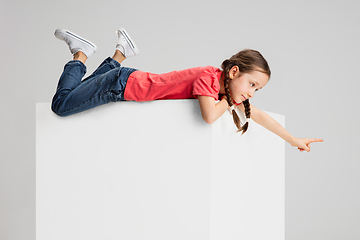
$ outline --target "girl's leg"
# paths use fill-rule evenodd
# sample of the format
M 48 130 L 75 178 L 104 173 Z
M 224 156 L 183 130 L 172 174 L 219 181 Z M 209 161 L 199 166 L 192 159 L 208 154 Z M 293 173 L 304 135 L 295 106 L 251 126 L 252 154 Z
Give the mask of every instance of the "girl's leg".
M 59 95 L 64 95 L 68 91 L 70 91 L 78 86 L 81 82 L 82 77 L 86 74 L 86 67 L 84 64 L 89 56 L 90 57 L 97 49 L 96 45 L 85 39 L 67 30 L 61 29 L 57 29 L 54 34 L 56 38 L 64 41 L 69 47 L 70 51 L 73 55 L 73 61 L 71 61 L 65 65 L 63 74 L 60 78 L 57 89 L 57 93 L 62 92 L 63 93 Z
M 120 64 L 127 58 L 118 50 L 116 50 L 112 58 L 113 59 L 120 63 Z
M 53 98 L 52 109 L 58 116 L 67 116 L 88 110 L 107 103 L 124 100 L 124 93 L 127 80 L 130 74 L 137 70 L 135 69 L 121 67 L 117 67 L 103 74 L 97 75 L 92 78 L 82 82 L 75 88 L 69 91 L 67 90 L 58 90 Z M 77 65 L 82 64 L 79 60 L 68 64 L 65 69 L 73 67 L 71 74 L 75 73 L 74 66 L 70 65 L 77 63 Z M 61 84 L 62 77 L 59 82 L 59 86 Z
M 97 49 L 96 45 L 85 39 L 67 30 L 63 29 L 57 29 L 54 34 L 56 38 L 64 41 L 69 47 L 70 51 L 73 55 L 73 60 L 69 62 L 65 65 L 64 70 L 62 74 L 58 83 L 57 90 L 53 98 L 52 106 L 52 110 L 56 113 L 58 113 L 61 105 L 62 105 L 66 96 L 80 85 L 82 79 L 86 72 L 86 67 L 84 64 L 89 56 L 90 57 Z
M 73 55 L 73 60 L 77 60 L 80 61 L 85 64 L 85 63 L 88 58 L 83 52 L 79 51 Z
M 135 43 L 130 37 L 126 30 L 123 28 L 119 28 L 116 32 L 118 38 L 116 46 L 116 50 L 112 58 L 113 59 L 107 59 L 93 72 L 89 78 L 91 78 L 96 75 L 105 73 L 106 72 L 111 69 L 114 64 L 114 61 L 110 61 L 110 60 L 114 60 L 120 65 L 126 58 L 138 55 L 139 51 Z M 111 66 L 107 64 L 111 62 Z
M 122 62 L 127 58 L 123 56 L 122 53 L 117 50 L 116 51 L 111 59 L 110 57 L 104 60 L 99 66 L 90 76 L 83 80 L 86 81 L 92 79 L 97 76 L 105 73 L 113 69 L 113 68 L 120 67 Z
M 119 64 L 126 59 L 125 54 L 117 50 L 112 58 L 106 59 L 93 74 L 83 81 L 80 81 L 86 72 L 86 68 L 84 64 L 89 54 L 87 56 L 81 48 L 74 54 L 74 60 L 65 65 L 64 71 L 59 81 L 57 91 L 53 99 L 52 110 L 57 114 L 61 116 L 66 116 L 81 112 L 112 101 L 124 100 L 123 94 L 128 76 L 136 69 L 123 68 Z M 128 41 L 123 39 L 122 33 L 118 33 L 119 38 L 117 48 L 123 50 L 128 49 L 127 55 L 128 57 L 138 54 L 138 49 L 132 55 L 128 50 L 133 48 L 128 46 Z M 74 34 L 70 36 L 76 36 L 72 39 L 75 43 L 79 37 Z M 76 45 L 76 44 L 67 42 L 72 53 L 73 52 L 71 44 Z M 135 46 L 132 41 L 133 46 Z

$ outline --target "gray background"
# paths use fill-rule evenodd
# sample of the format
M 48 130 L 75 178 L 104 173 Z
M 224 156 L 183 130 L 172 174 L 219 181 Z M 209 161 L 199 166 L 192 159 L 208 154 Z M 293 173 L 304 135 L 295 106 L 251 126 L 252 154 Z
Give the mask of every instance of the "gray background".
M 93 41 L 99 48 L 98 52 L 90 58 L 87 65 L 90 73 L 106 56 L 112 55 L 116 41 L 115 30 L 123 25 L 138 45 L 142 55 L 126 60 L 125 65 L 157 73 L 197 66 L 211 65 L 219 66 L 224 59 L 244 48 L 253 48 L 262 52 L 269 62 L 273 73 L 272 79 L 264 89 L 257 93 L 251 103 L 261 109 L 285 115 L 287 129 L 296 137 L 315 137 L 325 139 L 324 143 L 314 144 L 311 153 L 301 153 L 290 146 L 286 145 L 286 240 L 350 239 L 360 239 L 360 207 L 359 180 L 360 158 L 358 150 L 360 131 L 357 112 L 359 100 L 357 91 L 360 86 L 358 66 L 360 62 L 359 5 L 358 1 L 255 1 L 212 1 L 188 0 L 176 1 L 82 1 L 66 0 L 54 2 L 48 1 L 2 0 L 0 5 L 1 43 L 1 66 L 0 77 L 1 109 L 0 214 L 0 240 L 35 239 L 35 102 L 50 102 L 63 66 L 71 57 L 66 45 L 54 37 L 53 33 L 56 28 L 65 28 Z

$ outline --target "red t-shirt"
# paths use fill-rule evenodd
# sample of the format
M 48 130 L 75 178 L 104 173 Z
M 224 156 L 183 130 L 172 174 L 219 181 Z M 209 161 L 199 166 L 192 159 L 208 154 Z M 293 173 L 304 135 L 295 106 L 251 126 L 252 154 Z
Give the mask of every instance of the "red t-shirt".
M 124 97 L 127 100 L 142 101 L 146 101 L 170 99 L 183 99 L 196 98 L 197 95 L 206 96 L 210 96 L 217 100 L 218 100 L 218 95 L 220 88 L 219 80 L 222 72 L 219 68 L 208 66 L 206 67 L 199 67 L 159 74 L 147 73 L 149 72 L 135 71 L 129 76 L 125 90 Z

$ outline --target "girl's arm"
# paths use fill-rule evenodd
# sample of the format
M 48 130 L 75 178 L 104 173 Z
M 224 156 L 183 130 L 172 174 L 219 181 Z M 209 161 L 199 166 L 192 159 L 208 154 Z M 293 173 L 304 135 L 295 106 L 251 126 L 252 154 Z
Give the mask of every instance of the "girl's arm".
M 318 139 L 296 138 L 293 136 L 275 120 L 267 114 L 251 105 L 250 104 L 251 110 L 251 119 L 255 122 L 261 125 L 270 131 L 274 133 L 286 141 L 293 146 L 298 148 L 301 151 L 305 151 L 309 152 L 310 150 L 310 143 L 317 142 L 321 142 L 324 140 Z M 244 111 L 244 109 L 243 105 L 238 106 L 240 110 Z
M 213 97 L 207 96 L 197 96 L 198 98 L 199 103 L 201 111 L 202 117 L 207 123 L 211 124 L 216 121 L 219 117 L 223 115 L 223 114 L 228 108 L 228 104 L 225 98 L 224 98 L 220 101 L 217 103 L 215 103 L 215 99 Z

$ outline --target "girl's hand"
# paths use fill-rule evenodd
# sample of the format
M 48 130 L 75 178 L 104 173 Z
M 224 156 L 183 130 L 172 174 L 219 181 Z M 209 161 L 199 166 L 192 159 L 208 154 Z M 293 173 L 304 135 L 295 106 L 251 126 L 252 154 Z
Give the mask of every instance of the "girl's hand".
M 300 138 L 296 138 L 292 144 L 291 145 L 295 147 L 298 147 L 299 151 L 303 152 L 304 151 L 310 152 L 310 143 L 317 142 L 323 142 L 323 140 L 321 139 L 314 139 Z

